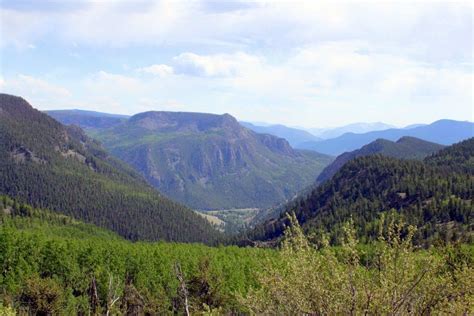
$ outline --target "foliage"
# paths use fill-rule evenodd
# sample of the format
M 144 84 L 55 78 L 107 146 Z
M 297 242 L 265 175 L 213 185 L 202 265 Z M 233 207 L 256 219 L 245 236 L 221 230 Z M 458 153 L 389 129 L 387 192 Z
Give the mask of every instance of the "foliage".
M 80 314 L 163 314 L 184 312 L 184 298 L 175 268 L 179 264 L 191 313 L 200 313 L 212 315 L 234 313 L 304 314 L 309 313 L 333 314 L 362 313 L 386 314 L 391 312 L 420 314 L 424 307 L 427 313 L 453 311 L 458 314 L 473 310 L 474 247 L 463 245 L 418 250 L 411 245 L 412 228 L 406 228 L 395 214 L 380 221 L 378 242 L 364 245 L 358 243 L 352 221 L 343 225 L 343 244 L 338 247 L 329 247 L 328 237 L 322 234 L 317 247 L 305 236 L 294 215 L 288 220 L 293 224 L 285 230 L 285 237 L 279 250 L 227 246 L 214 248 L 196 244 L 130 242 L 110 232 L 50 211 L 32 208 L 1 196 L 0 201 L 0 302 L 20 312 L 67 315 Z
M 413 314 L 418 315 L 436 313 L 468 314 L 474 311 L 474 267 L 469 259 L 451 264 L 449 260 L 449 250 L 440 254 L 433 250 L 419 252 L 414 249 L 411 242 L 414 231 L 414 226 L 405 227 L 401 222 L 395 222 L 393 218 L 386 222 L 382 216 L 378 242 L 374 243 L 370 259 L 364 262 L 361 258 L 368 255 L 362 250 L 358 249 L 353 223 L 349 222 L 344 225 L 344 240 L 341 248 L 327 248 L 323 241 L 320 249 L 313 248 L 293 215 L 290 219 L 291 227 L 286 230 L 285 236 L 277 262 L 268 263 L 265 270 L 258 276 L 262 287 L 252 290 L 247 296 L 241 297 L 241 302 L 254 314 L 305 314 L 329 315 L 342 314 L 346 315 L 365 314 Z M 405 228 L 408 232 L 402 237 Z
M 5 197 L 0 197 L 0 299 L 7 306 L 12 306 L 18 311 L 28 311 L 34 313 L 72 314 L 94 312 L 104 315 L 108 309 L 111 314 L 131 313 L 136 312 L 154 314 L 159 314 L 183 311 L 174 266 L 178 262 L 182 268 L 188 292 L 192 312 L 240 311 L 242 307 L 238 303 L 235 293 L 245 293 L 252 287 L 257 286 L 255 274 L 262 269 L 262 258 L 275 257 L 275 251 L 248 248 L 228 247 L 211 248 L 200 244 L 194 244 L 130 242 L 113 233 L 50 211 L 32 208 Z

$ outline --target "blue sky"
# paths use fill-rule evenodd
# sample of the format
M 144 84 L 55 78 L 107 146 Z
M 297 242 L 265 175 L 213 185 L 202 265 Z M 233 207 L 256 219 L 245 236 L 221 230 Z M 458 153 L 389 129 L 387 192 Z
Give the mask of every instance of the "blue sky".
M 151 110 L 192 111 L 231 114 L 242 120 L 271 122 L 297 126 L 316 127 L 336 126 L 361 121 L 370 122 L 381 121 L 397 125 L 431 122 L 443 118 L 473 121 L 473 7 L 471 2 L 393 1 L 180 1 L 105 1 L 45 1 L 1 0 L 0 5 L 0 91 L 24 96 L 36 107 L 42 109 L 75 108 L 129 114 Z

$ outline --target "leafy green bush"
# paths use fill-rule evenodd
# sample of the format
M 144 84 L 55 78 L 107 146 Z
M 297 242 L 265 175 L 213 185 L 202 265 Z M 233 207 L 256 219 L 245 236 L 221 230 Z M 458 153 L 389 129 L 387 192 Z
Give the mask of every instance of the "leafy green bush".
M 468 314 L 474 311 L 474 270 L 471 259 L 458 256 L 454 260 L 452 247 L 440 253 L 434 250 L 418 251 L 412 246 L 413 226 L 404 227 L 403 222 L 396 222 L 393 218 L 380 220 L 379 239 L 373 246 L 373 254 L 370 260 L 363 265 L 361 259 L 361 250 L 357 248 L 356 234 L 352 221 L 343 226 L 344 238 L 341 248 L 327 248 L 327 241 L 322 241 L 320 249 L 312 247 L 293 214 L 289 219 L 291 227 L 286 230 L 278 260 L 267 263 L 266 268 L 259 276 L 260 288 L 255 288 L 239 300 L 253 313 L 276 314 L 380 314 L 430 314 L 434 312 L 461 314 Z

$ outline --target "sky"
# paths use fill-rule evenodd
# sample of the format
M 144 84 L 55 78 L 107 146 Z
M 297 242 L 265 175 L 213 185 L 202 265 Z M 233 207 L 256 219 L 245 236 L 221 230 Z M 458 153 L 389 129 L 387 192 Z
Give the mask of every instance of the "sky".
M 383 122 L 400 126 L 417 123 L 429 123 L 439 119 L 474 120 L 473 88 L 473 4 L 469 1 L 315 1 L 239 1 L 129 0 L 125 1 L 39 0 L 0 0 L 0 92 L 22 96 L 38 109 L 82 109 L 113 113 L 130 114 L 154 110 L 229 113 L 239 119 L 308 127 L 338 126 L 356 122 Z

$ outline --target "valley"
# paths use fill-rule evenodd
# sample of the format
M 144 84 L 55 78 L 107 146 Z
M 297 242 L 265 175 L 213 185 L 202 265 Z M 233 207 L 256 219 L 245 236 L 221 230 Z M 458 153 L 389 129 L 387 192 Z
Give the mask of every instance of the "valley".
M 0 316 L 144 316 L 167 315 L 200 316 L 277 316 L 388 315 L 393 316 L 474 315 L 474 73 L 472 1 L 450 1 L 212 0 L 171 1 L 167 0 L 1 0 L 0 13 Z
M 203 113 L 159 112 L 148 112 L 135 115 L 122 122 L 113 121 L 114 126 L 103 128 L 99 125 L 90 126 L 93 118 L 87 111 L 81 118 L 75 111 L 70 120 L 63 111 L 59 117 L 56 112 L 51 114 L 66 123 L 73 121 L 89 130 L 89 135 L 97 139 L 117 158 L 128 163 L 144 176 L 149 183 L 171 198 L 185 204 L 193 209 L 210 210 L 236 208 L 267 208 L 291 197 L 305 187 L 311 185 L 324 167 L 332 161 L 332 157 L 315 152 L 293 149 L 286 140 L 269 134 L 258 134 L 240 125 L 235 118 L 227 114 L 217 115 Z M 102 123 L 110 119 L 110 115 L 104 115 Z
M 230 235 L 234 235 L 242 232 L 248 229 L 253 226 L 256 222 L 255 218 L 262 210 L 255 208 L 248 208 L 246 209 L 215 210 L 205 211 L 197 211 L 198 213 L 203 214 L 208 221 L 213 224 L 216 225 L 218 229 Z
M 370 298 L 382 292 L 403 297 L 403 303 L 391 310 L 416 311 L 470 311 L 474 254 L 474 210 L 472 204 L 474 173 L 474 137 L 447 146 L 410 136 L 404 136 L 395 141 L 379 139 L 335 158 L 309 150 L 295 150 L 286 140 L 270 134 L 260 134 L 242 126 L 230 115 L 176 112 L 147 112 L 128 117 L 76 110 L 50 113 L 66 125 L 35 109 L 23 98 L 0 94 L 0 261 L 4 271 L 0 279 L 0 312 L 27 311 L 40 314 L 160 314 L 189 312 L 193 314 L 304 313 L 291 297 L 296 293 L 312 309 L 322 308 L 311 303 L 314 296 L 325 302 L 323 312 L 349 313 L 346 299 L 354 289 L 368 292 Z M 352 309 L 366 312 L 369 299 L 373 313 L 385 312 L 390 303 L 385 296 L 368 299 L 366 295 L 354 296 Z M 407 273 L 402 279 L 395 272 L 401 268 Z M 416 276 L 426 274 L 431 277 L 417 280 Z M 336 300 L 326 294 L 333 290 Z

